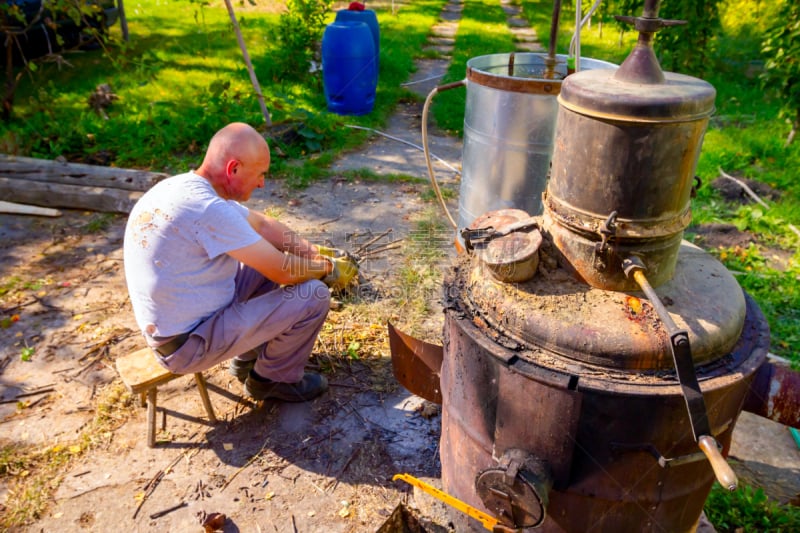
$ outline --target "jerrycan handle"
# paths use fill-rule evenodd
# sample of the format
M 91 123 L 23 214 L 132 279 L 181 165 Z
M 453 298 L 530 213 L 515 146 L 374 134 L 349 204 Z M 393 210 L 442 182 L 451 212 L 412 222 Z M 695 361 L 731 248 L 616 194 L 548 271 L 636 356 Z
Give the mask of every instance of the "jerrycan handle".
M 427 128 L 429 108 L 433 98 L 437 93 L 466 85 L 466 78 L 459 81 L 435 87 L 428 95 L 424 104 L 423 108 L 421 124 L 421 130 L 423 150 L 430 180 L 439 203 L 453 228 L 457 230 L 457 224 L 454 220 L 449 211 L 444 200 L 437 182 L 435 176 L 431 161 L 431 156 L 428 144 Z M 455 242 L 459 243 L 456 237 Z

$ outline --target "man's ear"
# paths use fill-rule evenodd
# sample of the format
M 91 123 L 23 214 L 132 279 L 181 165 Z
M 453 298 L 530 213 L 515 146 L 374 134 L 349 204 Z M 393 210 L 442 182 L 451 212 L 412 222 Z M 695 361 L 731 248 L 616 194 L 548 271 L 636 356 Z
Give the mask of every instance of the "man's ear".
M 229 177 L 237 172 L 238 162 L 238 161 L 234 159 L 230 159 L 226 164 L 226 175 Z

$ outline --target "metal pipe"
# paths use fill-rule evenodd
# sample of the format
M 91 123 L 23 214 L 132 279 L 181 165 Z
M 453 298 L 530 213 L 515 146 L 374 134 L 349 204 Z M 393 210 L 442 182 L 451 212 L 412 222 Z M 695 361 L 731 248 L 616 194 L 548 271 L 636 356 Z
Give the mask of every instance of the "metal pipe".
M 581 67 L 580 63 L 581 49 L 580 42 L 581 20 L 581 16 L 582 0 L 576 0 L 575 6 L 576 14 L 575 45 L 574 66 L 575 72 L 579 72 Z
M 646 0 L 643 8 L 642 17 L 647 18 L 658 18 L 659 9 L 661 0 Z
M 800 428 L 800 372 L 793 370 L 789 361 L 769 353 L 767 360 L 759 368 L 753 380 L 743 406 L 744 410 L 780 423 L 793 428 Z
M 549 79 L 553 78 L 556 64 L 556 58 L 557 38 L 559 23 L 561 8 L 561 0 L 555 0 L 553 9 L 547 57 L 545 61 L 545 67 L 544 78 Z

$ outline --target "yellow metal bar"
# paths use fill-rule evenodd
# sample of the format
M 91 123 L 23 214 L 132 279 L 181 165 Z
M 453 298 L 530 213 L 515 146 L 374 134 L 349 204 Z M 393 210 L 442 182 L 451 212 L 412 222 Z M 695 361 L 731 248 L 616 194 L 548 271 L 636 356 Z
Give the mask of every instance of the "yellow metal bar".
M 493 532 L 499 522 L 497 519 L 434 487 L 408 474 L 396 474 L 393 478 L 394 481 L 400 479 L 412 485 L 417 487 L 454 508 L 481 522 L 486 529 Z

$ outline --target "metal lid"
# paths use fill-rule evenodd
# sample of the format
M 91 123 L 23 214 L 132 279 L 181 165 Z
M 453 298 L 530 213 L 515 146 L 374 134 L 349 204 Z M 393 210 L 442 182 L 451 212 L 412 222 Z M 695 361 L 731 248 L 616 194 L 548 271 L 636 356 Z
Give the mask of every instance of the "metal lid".
M 602 70 L 588 70 L 571 75 L 563 81 L 558 101 L 563 106 L 572 111 L 586 115 L 603 116 L 610 120 L 653 122 L 677 122 L 697 120 L 709 117 L 714 111 L 714 103 L 716 91 L 712 85 L 700 79 L 672 72 L 664 72 L 664 83 L 647 84 L 643 83 L 632 83 L 616 76 L 614 71 Z
M 473 261 L 465 276 L 466 288 L 465 297 L 482 323 L 521 343 L 520 357 L 533 357 L 545 350 L 582 362 L 608 368 L 647 371 L 672 370 L 673 362 L 666 329 L 642 292 L 618 292 L 593 288 L 577 280 L 562 268 L 540 270 L 537 276 L 525 283 L 509 284 L 496 282 L 480 261 Z M 688 331 L 695 364 L 707 363 L 728 354 L 741 335 L 746 308 L 742 289 L 723 265 L 701 249 L 685 241 L 681 245 L 674 277 L 656 289 L 676 324 Z M 541 261 L 552 266 L 553 260 L 545 254 Z
M 533 218 L 524 211 L 517 209 L 503 209 L 486 213 L 475 220 L 464 234 L 468 247 L 472 248 L 476 256 L 489 270 L 496 279 L 508 283 L 514 283 L 528 280 L 535 275 L 538 264 L 538 249 L 542 242 L 538 219 Z

